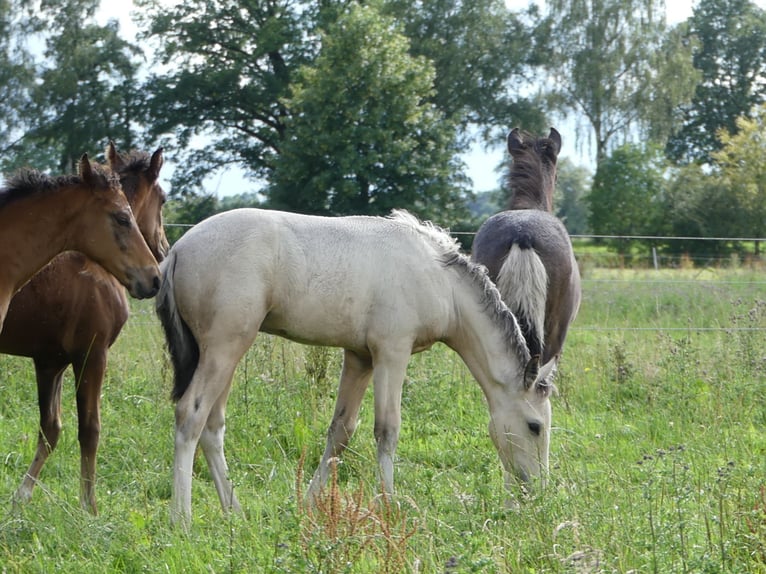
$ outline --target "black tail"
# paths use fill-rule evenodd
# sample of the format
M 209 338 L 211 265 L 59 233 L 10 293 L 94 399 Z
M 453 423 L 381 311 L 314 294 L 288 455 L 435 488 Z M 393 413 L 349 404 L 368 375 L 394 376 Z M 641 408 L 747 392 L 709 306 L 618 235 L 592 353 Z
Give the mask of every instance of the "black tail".
M 176 260 L 175 255 L 171 250 L 170 256 L 162 263 L 162 283 L 155 302 L 157 314 L 161 322 L 165 334 L 167 345 L 174 371 L 174 386 L 171 397 L 174 401 L 178 401 L 184 394 L 190 383 L 199 362 L 199 347 L 195 338 L 188 326 L 178 312 L 175 301 L 173 283 Z

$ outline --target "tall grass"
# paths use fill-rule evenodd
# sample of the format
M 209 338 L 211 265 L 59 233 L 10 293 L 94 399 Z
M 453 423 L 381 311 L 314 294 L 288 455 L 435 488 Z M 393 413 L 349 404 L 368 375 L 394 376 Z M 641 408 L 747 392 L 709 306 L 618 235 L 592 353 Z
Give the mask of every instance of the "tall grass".
M 192 529 L 188 536 L 168 526 L 173 436 L 173 406 L 169 400 L 171 374 L 164 358 L 162 336 L 149 304 L 139 304 L 112 351 L 103 393 L 103 425 L 97 489 L 101 514 L 95 518 L 78 507 L 79 458 L 72 382 L 65 387 L 63 437 L 43 471 L 31 503 L 14 508 L 10 500 L 34 453 L 38 419 L 32 364 L 24 359 L 0 356 L 0 496 L 0 571 L 5 572 L 468 572 L 766 572 L 766 332 L 760 277 L 743 271 L 663 273 L 592 270 L 585 279 L 583 307 L 568 340 L 555 396 L 550 480 L 545 490 L 536 492 L 516 510 L 505 509 L 499 461 L 486 432 L 488 417 L 482 394 L 456 355 L 441 345 L 412 359 L 404 389 L 403 420 L 396 467 L 397 494 L 388 500 L 378 496 L 371 396 L 365 398 L 359 428 L 321 503 L 311 510 L 301 502 L 306 483 L 321 455 L 334 400 L 341 352 L 310 348 L 262 335 L 238 368 L 227 414 L 227 458 L 245 517 L 222 514 L 203 456 L 195 462 Z

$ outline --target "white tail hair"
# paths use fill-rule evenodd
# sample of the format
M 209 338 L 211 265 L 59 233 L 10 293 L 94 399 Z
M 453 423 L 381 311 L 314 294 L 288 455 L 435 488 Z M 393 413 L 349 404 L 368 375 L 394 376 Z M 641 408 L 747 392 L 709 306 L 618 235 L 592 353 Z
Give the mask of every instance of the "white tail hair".
M 533 354 L 542 353 L 544 345 L 544 325 L 548 283 L 548 276 L 545 268 L 539 256 L 533 248 L 523 248 L 514 243 L 505 258 L 497 277 L 497 286 L 505 303 L 517 317 L 527 338 L 527 342 Z M 529 340 L 531 336 L 535 340 Z

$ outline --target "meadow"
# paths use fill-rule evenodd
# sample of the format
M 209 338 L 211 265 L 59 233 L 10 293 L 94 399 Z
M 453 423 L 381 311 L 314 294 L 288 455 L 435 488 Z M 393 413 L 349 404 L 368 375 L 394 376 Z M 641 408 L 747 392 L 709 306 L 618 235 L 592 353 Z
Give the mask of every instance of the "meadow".
M 320 506 L 308 510 L 301 496 L 320 457 L 332 411 L 340 357 L 339 350 L 306 347 L 261 335 L 238 368 L 227 414 L 227 457 L 244 515 L 223 515 L 203 457 L 196 459 L 193 487 L 193 525 L 188 535 L 170 526 L 168 517 L 173 449 L 173 406 L 169 398 L 172 374 L 164 354 L 163 338 L 150 303 L 133 301 L 133 314 L 112 351 L 103 393 L 103 422 L 98 470 L 99 517 L 90 516 L 78 507 L 79 455 L 72 375 L 63 393 L 64 428 L 59 446 L 46 465 L 31 502 L 18 508 L 10 500 L 34 453 L 38 418 L 32 361 L 0 355 L 0 573 L 99 572 L 489 573 L 598 572 L 640 573 L 766 572 L 766 285 L 762 272 L 743 269 L 646 271 L 586 269 L 582 308 L 568 338 L 554 396 L 550 478 L 546 488 L 521 499 L 518 508 L 506 508 L 499 460 L 487 434 L 488 416 L 483 396 L 457 355 L 441 344 L 412 358 L 404 388 L 403 421 L 395 473 L 397 495 L 385 500 L 378 495 L 370 392 L 366 397 L 358 430 Z

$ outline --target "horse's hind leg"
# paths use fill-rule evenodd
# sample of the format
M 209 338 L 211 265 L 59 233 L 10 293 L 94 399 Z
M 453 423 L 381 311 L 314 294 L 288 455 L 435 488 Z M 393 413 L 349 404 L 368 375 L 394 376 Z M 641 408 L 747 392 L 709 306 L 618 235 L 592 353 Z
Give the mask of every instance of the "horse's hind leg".
M 61 427 L 61 398 L 63 375 L 68 364 L 47 365 L 35 360 L 35 365 L 38 393 L 38 402 L 40 417 L 40 424 L 36 452 L 32 462 L 15 494 L 14 499 L 20 502 L 26 502 L 31 498 L 33 490 L 42 468 L 51 452 L 55 449 L 60 435 Z
M 214 479 L 220 475 L 220 469 L 225 474 L 226 464 L 223 454 L 223 417 L 234 370 L 239 360 L 249 345 L 235 349 L 214 349 L 207 347 L 200 357 L 199 363 L 188 388 L 178 401 L 175 412 L 175 442 L 173 498 L 171 505 L 171 521 L 188 526 L 191 520 L 191 486 L 194 454 L 198 443 L 214 408 L 219 405 L 211 422 L 212 425 L 220 424 L 220 429 L 208 428 L 204 444 L 206 457 L 213 473 Z M 220 437 L 212 436 L 220 430 Z M 216 446 L 220 438 L 220 451 Z
M 107 349 L 98 349 L 92 348 L 86 356 L 75 360 L 73 364 L 76 384 L 76 394 L 78 417 L 78 436 L 81 457 L 80 500 L 81 506 L 95 515 L 97 511 L 95 488 L 96 478 L 96 460 L 100 437 L 101 423 L 100 413 L 101 399 L 101 392 L 107 361 Z
M 372 363 L 370 358 L 362 357 L 346 349 L 333 419 L 328 430 L 326 449 L 311 481 L 307 494 L 308 500 L 313 500 L 320 492 L 328 480 L 331 461 L 345 450 L 356 428 L 360 406 L 372 372 Z
M 224 453 L 225 415 L 226 405 L 231 386 L 231 378 L 228 386 L 223 391 L 212 408 L 200 437 L 200 444 L 206 459 L 223 509 L 241 513 L 241 508 L 234 492 L 233 485 L 228 476 L 228 467 Z

